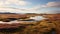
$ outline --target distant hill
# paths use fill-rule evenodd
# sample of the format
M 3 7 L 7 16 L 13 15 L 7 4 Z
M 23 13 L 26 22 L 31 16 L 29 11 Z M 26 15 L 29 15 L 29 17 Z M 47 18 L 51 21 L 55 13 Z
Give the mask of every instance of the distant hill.
M 16 14 L 16 13 L 4 12 L 0 12 L 0 14 Z

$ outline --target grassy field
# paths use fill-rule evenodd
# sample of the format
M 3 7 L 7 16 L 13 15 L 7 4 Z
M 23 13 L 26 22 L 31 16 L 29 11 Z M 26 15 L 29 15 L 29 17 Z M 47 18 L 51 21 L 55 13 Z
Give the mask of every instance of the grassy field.
M 47 19 L 39 21 L 35 24 L 25 24 L 15 29 L 0 29 L 0 34 L 54 34 L 52 33 L 56 34 L 60 34 L 60 24 L 59 26 L 60 22 L 60 14 L 45 14 L 41 15 L 47 18 L 50 18 L 48 19 Z M 36 16 L 36 14 L 30 15 L 31 14 L 27 15 L 28 17 L 32 16 Z M 39 15 L 40 15 L 40 14 L 39 13 Z

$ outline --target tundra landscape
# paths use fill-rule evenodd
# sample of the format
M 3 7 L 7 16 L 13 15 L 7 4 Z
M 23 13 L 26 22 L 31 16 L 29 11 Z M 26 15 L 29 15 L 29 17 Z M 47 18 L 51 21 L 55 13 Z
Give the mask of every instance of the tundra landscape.
M 60 0 L 0 0 L 0 34 L 60 34 Z
M 0 34 L 60 34 L 60 14 L 0 14 Z

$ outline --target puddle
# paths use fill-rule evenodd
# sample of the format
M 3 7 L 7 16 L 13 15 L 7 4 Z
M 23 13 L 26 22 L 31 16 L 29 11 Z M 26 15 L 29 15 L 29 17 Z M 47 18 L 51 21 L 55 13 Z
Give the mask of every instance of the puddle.
M 34 17 L 30 17 L 30 19 L 35 19 L 33 20 L 39 21 L 44 19 L 48 19 L 42 16 L 36 16 Z

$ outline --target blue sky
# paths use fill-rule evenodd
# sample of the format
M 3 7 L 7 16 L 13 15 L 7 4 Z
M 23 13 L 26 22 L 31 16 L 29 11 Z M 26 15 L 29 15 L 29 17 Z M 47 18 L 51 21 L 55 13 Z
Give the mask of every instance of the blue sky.
M 52 13 L 50 14 L 55 13 L 59 13 L 60 11 L 60 0 L 0 0 L 0 12 L 7 12 L 20 13 Z

